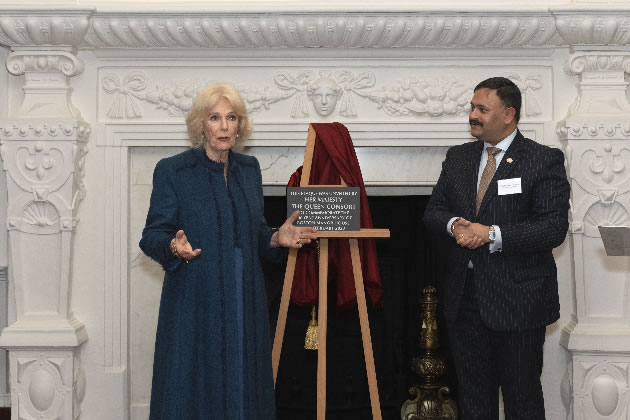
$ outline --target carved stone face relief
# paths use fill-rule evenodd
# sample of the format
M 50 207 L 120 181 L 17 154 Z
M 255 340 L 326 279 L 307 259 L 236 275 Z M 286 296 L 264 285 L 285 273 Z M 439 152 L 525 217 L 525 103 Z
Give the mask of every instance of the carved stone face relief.
M 332 114 L 336 107 L 337 103 L 343 92 L 342 88 L 338 85 L 336 81 L 330 77 L 322 77 L 315 80 L 308 88 L 308 94 L 313 104 L 313 106 L 317 114 L 322 117 L 326 117 Z

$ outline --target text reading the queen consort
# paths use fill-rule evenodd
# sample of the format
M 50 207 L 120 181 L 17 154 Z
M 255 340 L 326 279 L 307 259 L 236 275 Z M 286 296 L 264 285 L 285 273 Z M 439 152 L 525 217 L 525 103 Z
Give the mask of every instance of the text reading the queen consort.
M 288 187 L 287 192 L 287 217 L 297 210 L 301 211 L 295 226 L 309 226 L 321 231 L 360 231 L 360 187 Z

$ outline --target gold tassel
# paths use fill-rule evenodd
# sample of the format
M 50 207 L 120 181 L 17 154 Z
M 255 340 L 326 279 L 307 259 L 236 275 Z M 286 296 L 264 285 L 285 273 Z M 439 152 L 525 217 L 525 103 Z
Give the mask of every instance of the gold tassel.
M 314 305 L 312 308 L 312 318 L 309 323 L 309 325 L 306 332 L 304 348 L 310 350 L 318 350 L 318 324 L 316 316 L 316 308 Z

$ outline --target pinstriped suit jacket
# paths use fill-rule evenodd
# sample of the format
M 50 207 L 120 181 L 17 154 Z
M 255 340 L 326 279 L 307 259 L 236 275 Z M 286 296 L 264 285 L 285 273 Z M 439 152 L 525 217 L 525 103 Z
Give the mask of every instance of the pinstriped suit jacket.
M 484 143 L 477 141 L 450 148 L 443 163 L 442 171 L 425 212 L 424 219 L 426 226 L 435 233 L 447 235 L 446 226 L 451 217 L 460 217 L 486 225 L 499 225 L 503 243 L 502 252 L 490 253 L 488 243 L 474 251 L 458 246 L 454 239 L 450 241 L 447 273 L 442 286 L 444 311 L 448 321 L 456 319 L 464 287 L 464 281 L 469 260 L 473 261 L 477 299 L 481 317 L 489 328 L 499 331 L 514 331 L 547 325 L 559 319 L 559 303 L 556 267 L 552 250 L 563 242 L 567 233 L 570 189 L 564 166 L 564 154 L 559 150 L 544 146 L 524 137 L 519 131 L 505 154 L 485 195 L 478 215 L 475 214 L 478 172 Z M 497 180 L 521 178 L 521 194 L 499 195 Z

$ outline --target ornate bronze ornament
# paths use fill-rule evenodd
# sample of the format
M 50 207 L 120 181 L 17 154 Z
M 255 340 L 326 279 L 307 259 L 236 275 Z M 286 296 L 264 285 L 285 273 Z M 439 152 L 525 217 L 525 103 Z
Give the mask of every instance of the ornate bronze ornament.
M 437 304 L 436 289 L 430 285 L 423 289 L 421 304 L 421 313 L 422 325 L 418 344 L 423 354 L 413 359 L 412 364 L 412 371 L 422 379 L 420 384 L 410 388 L 409 392 L 414 398 L 405 402 L 401 409 L 401 420 L 456 420 L 458 416 L 456 403 L 452 399 L 448 398 L 449 388 L 440 384 L 438 380 L 445 373 L 445 362 L 437 352 L 439 345 L 438 329 L 436 316 Z

